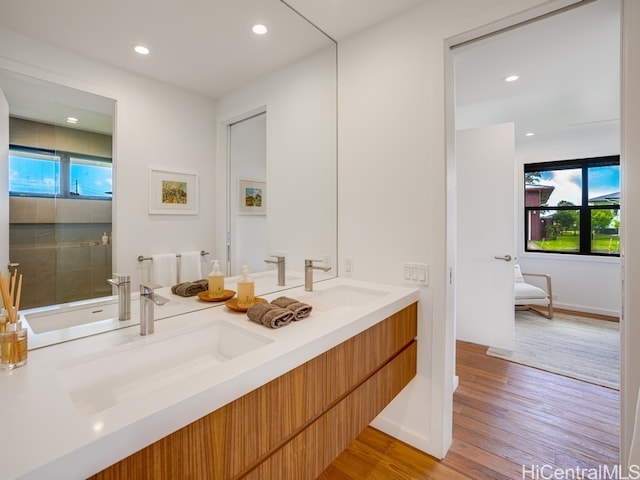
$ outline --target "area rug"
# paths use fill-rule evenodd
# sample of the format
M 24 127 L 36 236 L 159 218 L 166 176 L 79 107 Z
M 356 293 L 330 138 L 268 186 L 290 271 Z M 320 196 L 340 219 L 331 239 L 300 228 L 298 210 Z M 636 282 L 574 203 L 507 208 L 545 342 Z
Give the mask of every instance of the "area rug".
M 530 312 L 516 312 L 515 343 L 515 351 L 504 350 L 491 347 L 487 350 L 487 354 L 496 357 L 611 388 L 619 389 L 620 363 L 620 350 L 619 323 L 592 319 L 567 314 L 555 313 L 552 321 Z

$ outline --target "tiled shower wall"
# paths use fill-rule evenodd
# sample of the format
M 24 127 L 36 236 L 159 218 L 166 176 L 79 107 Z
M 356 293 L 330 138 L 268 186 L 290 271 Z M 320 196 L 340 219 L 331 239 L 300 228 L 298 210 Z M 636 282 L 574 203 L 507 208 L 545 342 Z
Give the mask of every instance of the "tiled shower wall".
M 46 305 L 65 303 L 77 300 L 111 295 L 112 289 L 106 280 L 112 276 L 111 220 L 111 200 L 90 200 L 23 197 L 10 197 L 10 260 L 20 264 L 19 271 L 23 276 L 21 308 L 29 308 Z M 109 240 L 103 245 L 102 237 L 105 233 Z

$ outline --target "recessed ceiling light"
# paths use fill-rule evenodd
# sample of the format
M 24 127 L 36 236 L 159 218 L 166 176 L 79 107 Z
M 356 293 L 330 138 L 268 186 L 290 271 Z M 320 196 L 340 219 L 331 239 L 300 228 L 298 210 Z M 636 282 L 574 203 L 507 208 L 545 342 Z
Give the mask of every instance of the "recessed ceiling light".
M 70 116 L 71 117 L 67 117 L 66 122 L 70 124 L 76 124 L 78 123 L 78 119 Z
M 141 45 L 138 45 L 134 47 L 134 51 L 139 54 L 142 55 L 148 55 L 150 52 L 149 48 L 145 46 Z
M 524 134 L 526 135 L 524 136 L 530 137 L 535 135 L 535 133 L 533 132 L 528 132 Z
M 509 75 L 504 78 L 504 81 L 509 82 L 513 82 L 519 79 L 519 76 L 517 75 Z
M 252 27 L 252 30 L 255 34 L 259 35 L 263 35 L 267 33 L 267 28 L 265 25 L 261 24 L 257 24 Z

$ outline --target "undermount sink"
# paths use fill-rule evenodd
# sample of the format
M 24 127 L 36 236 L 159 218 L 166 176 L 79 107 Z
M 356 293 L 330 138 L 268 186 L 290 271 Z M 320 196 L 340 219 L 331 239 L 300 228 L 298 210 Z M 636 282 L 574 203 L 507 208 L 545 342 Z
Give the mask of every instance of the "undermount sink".
M 24 317 L 34 333 L 39 334 L 107 320 L 118 321 L 118 303 L 117 298 L 106 300 L 94 300 L 64 305 L 55 308 L 33 313 L 25 313 Z M 171 299 L 169 302 L 155 309 L 155 318 L 159 319 L 182 313 L 183 307 L 181 302 Z M 139 317 L 139 296 L 134 296 L 131 302 L 131 316 L 134 320 Z
M 338 285 L 326 289 L 314 291 L 300 296 L 299 300 L 311 304 L 313 309 L 321 312 L 340 311 L 347 309 L 357 308 L 388 294 L 386 291 L 376 290 L 346 285 Z
M 221 320 L 216 320 L 210 323 L 174 332 L 166 332 L 149 337 L 141 337 L 131 343 L 78 358 L 54 367 L 57 376 L 75 405 L 81 411 L 90 414 L 99 412 L 127 401 L 173 385 L 182 380 L 224 365 L 229 360 L 258 349 L 274 340 Z

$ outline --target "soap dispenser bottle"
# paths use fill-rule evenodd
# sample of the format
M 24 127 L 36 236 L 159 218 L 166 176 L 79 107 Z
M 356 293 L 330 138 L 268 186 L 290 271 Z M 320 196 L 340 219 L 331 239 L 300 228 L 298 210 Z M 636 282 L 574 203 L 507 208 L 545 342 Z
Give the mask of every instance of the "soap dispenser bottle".
M 253 280 L 249 276 L 249 267 L 246 265 L 242 265 L 242 275 L 241 279 L 237 282 L 238 293 L 238 297 L 237 304 L 239 308 L 248 308 L 253 305 L 255 297 L 255 285 Z
M 219 261 L 214 259 L 212 270 L 208 277 L 208 285 L 209 297 L 216 298 L 221 298 L 224 294 L 224 276 L 220 270 Z

